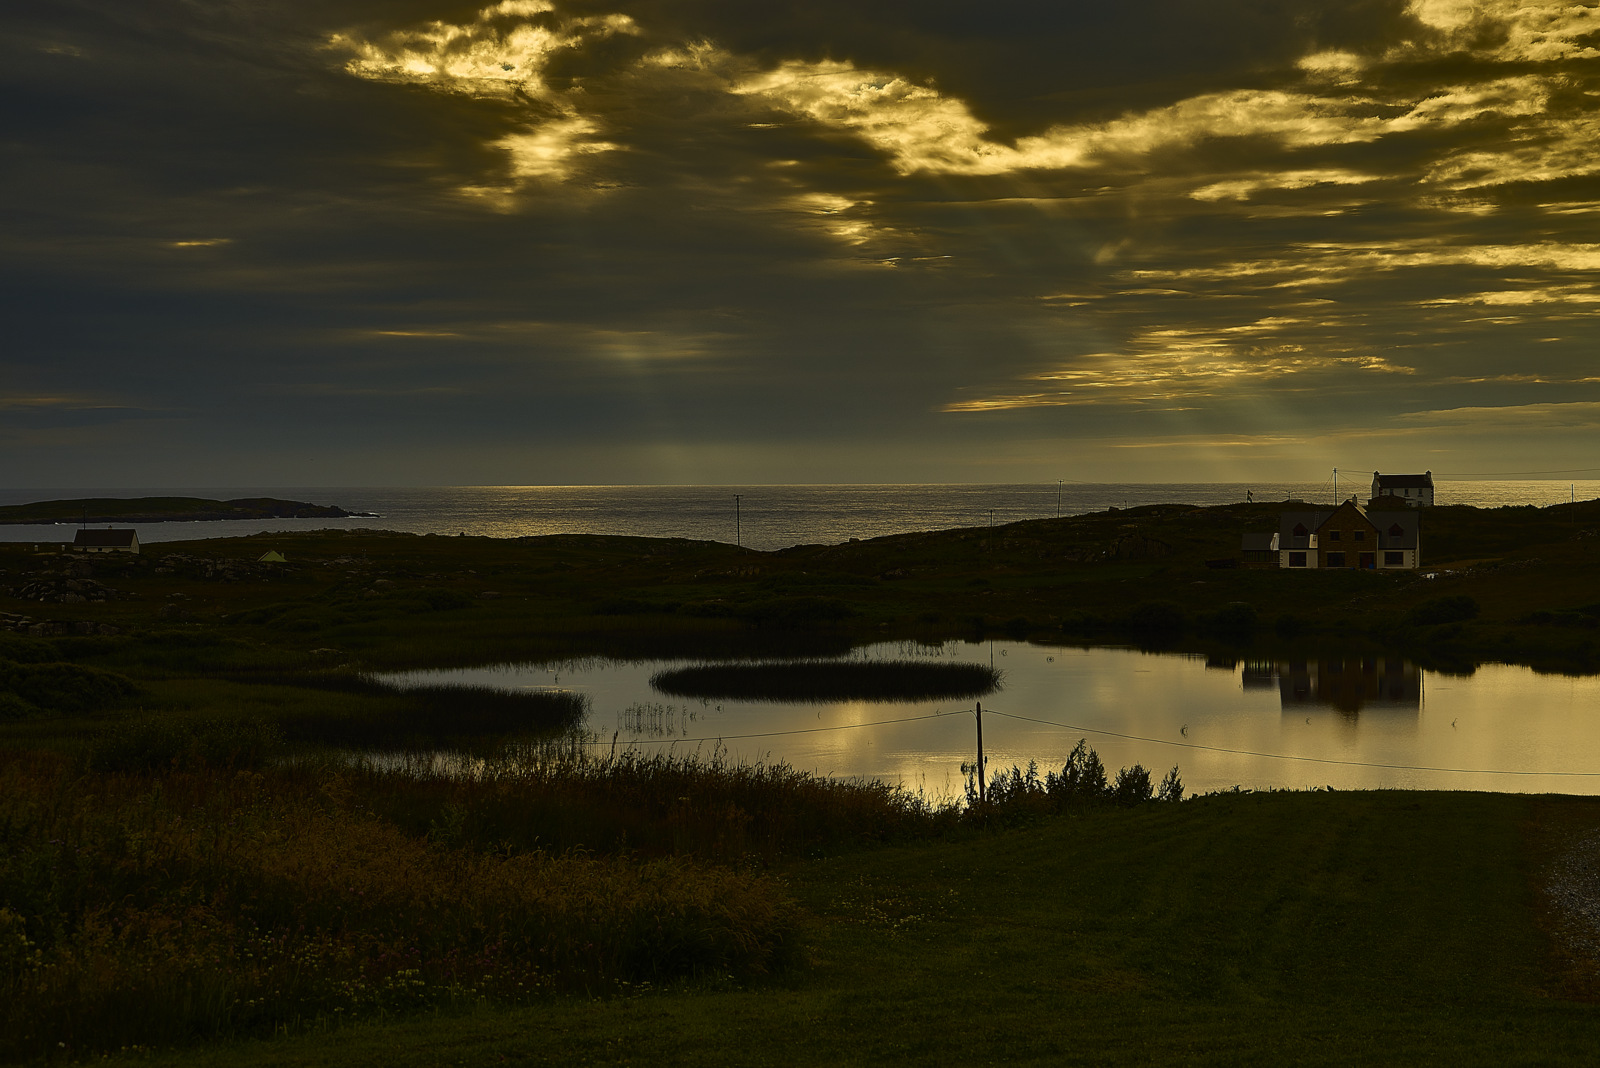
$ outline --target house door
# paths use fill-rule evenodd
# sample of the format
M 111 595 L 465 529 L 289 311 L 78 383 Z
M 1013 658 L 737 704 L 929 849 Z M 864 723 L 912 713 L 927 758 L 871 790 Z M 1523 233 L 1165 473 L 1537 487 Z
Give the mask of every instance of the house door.
M 1376 552 L 1362 552 L 1359 558 L 1359 567 L 1362 569 L 1376 569 Z

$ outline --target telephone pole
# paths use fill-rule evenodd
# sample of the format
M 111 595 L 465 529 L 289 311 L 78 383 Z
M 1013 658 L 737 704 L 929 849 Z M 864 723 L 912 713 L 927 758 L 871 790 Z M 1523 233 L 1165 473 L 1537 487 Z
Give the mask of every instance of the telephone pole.
M 741 495 L 735 493 L 734 497 L 736 509 L 736 547 L 742 548 L 742 524 L 740 504 Z

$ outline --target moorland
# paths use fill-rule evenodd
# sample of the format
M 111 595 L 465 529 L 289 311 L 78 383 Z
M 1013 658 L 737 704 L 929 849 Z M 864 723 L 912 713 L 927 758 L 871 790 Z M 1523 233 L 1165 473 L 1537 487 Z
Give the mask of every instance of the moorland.
M 384 687 L 371 671 L 595 654 L 824 656 L 882 638 L 942 639 L 994 634 L 1063 644 L 1118 643 L 1193 650 L 1393 649 L 1449 671 L 1497 660 L 1568 672 L 1600 671 L 1600 501 L 1566 508 L 1430 509 L 1420 572 L 1286 572 L 1210 566 L 1237 555 L 1241 532 L 1273 528 L 1280 505 L 1162 506 L 762 553 L 716 543 L 596 536 L 501 539 L 325 532 L 150 545 L 139 556 L 0 545 L 0 1058 L 250 1063 L 619 1062 L 763 1063 L 1000 1060 L 1064 1063 L 1564 1063 L 1597 1046 L 1595 912 L 1600 805 L 1587 798 L 1435 793 L 1233 793 L 1184 798 L 1179 775 L 1107 769 L 1084 747 L 1064 766 L 999 776 L 987 803 L 939 804 L 882 784 L 838 783 L 782 767 L 579 749 L 568 734 L 587 710 L 571 696 Z M 443 774 L 426 756 L 442 746 L 478 755 L 476 775 Z

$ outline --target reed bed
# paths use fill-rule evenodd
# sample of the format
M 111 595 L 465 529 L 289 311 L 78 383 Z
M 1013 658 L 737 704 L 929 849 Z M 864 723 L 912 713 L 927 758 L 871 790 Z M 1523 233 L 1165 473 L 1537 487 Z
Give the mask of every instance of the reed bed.
M 786 967 L 796 952 L 797 912 L 774 881 L 758 872 L 676 856 L 597 855 L 477 844 L 452 831 L 449 812 L 420 834 L 369 805 L 374 787 L 399 780 L 307 768 L 282 772 L 195 770 L 154 776 L 81 772 L 62 756 L 0 753 L 0 1059 L 13 1060 L 291 1029 L 315 1023 L 476 1001 L 514 1003 L 561 991 L 614 992 L 696 976 L 752 977 Z
M 984 665 L 891 661 L 873 662 L 814 660 L 746 664 L 708 664 L 664 671 L 652 676 L 651 686 L 668 695 L 697 698 L 790 701 L 866 700 L 871 701 L 919 700 L 983 696 L 1000 688 L 1001 673 Z
M 878 782 L 842 782 L 795 770 L 785 763 L 733 763 L 719 749 L 705 755 L 599 750 L 569 740 L 515 745 L 499 760 L 441 762 L 435 754 L 369 761 L 346 772 L 344 779 L 372 810 L 414 834 L 441 834 L 479 849 L 572 848 L 650 856 L 685 855 L 737 865 L 767 864 L 786 857 L 809 856 L 873 843 L 939 834 L 960 819 L 956 807 L 933 804 L 923 796 Z

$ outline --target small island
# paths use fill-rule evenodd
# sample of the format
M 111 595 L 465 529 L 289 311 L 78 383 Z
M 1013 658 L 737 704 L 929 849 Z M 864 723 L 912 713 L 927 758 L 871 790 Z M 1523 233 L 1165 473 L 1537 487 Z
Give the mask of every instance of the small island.
M 143 497 L 139 498 L 102 498 L 59 500 L 0 507 L 0 524 L 107 523 L 141 523 L 281 519 L 377 518 L 373 513 L 350 512 L 341 508 L 273 498 L 243 498 L 224 501 L 189 497 Z

